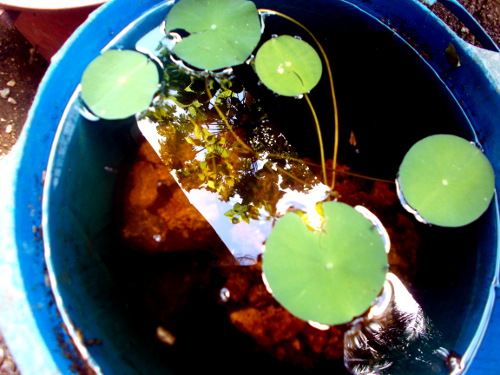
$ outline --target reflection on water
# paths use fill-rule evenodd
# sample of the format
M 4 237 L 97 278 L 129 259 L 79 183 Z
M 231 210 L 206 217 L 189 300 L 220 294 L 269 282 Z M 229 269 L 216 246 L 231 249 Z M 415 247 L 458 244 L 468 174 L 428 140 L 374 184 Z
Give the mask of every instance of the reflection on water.
M 329 188 L 321 183 L 297 154 L 280 131 L 272 123 L 261 106 L 234 76 L 213 78 L 195 74 L 188 74 L 173 62 L 165 45 L 161 45 L 156 54 L 164 67 L 164 80 L 162 88 L 152 107 L 141 115 L 138 124 L 141 131 L 166 164 L 190 201 L 212 226 L 234 256 L 242 265 L 254 263 L 263 250 L 263 246 L 275 220 L 292 209 L 315 213 L 315 204 L 328 198 Z M 409 291 L 394 273 L 388 273 L 383 292 L 369 312 L 351 323 L 344 336 L 344 363 L 347 370 L 356 375 L 421 374 L 462 374 L 461 359 L 443 347 L 441 336 Z M 152 51 L 151 45 L 162 38 L 155 29 L 140 49 Z M 229 289 L 222 288 L 219 298 L 225 302 L 230 298 Z
M 315 212 L 315 203 L 326 200 L 330 188 L 321 184 L 269 119 L 258 102 L 242 86 L 234 76 L 213 78 L 187 73 L 172 62 L 166 48 L 162 47 L 159 53 L 165 72 L 165 79 L 159 95 L 155 98 L 152 108 L 144 112 L 138 122 L 138 127 L 166 164 L 192 204 L 198 209 L 217 232 L 228 248 L 237 259 L 255 259 L 262 251 L 265 240 L 270 232 L 274 220 L 291 210 Z
M 462 374 L 459 358 L 454 356 L 445 348 L 441 346 L 441 336 L 424 313 L 422 309 L 398 277 L 392 273 L 388 273 L 383 292 L 379 298 L 376 305 L 371 308 L 367 315 L 353 322 L 351 327 L 344 336 L 345 354 L 344 362 L 347 369 L 354 375 L 399 374 Z

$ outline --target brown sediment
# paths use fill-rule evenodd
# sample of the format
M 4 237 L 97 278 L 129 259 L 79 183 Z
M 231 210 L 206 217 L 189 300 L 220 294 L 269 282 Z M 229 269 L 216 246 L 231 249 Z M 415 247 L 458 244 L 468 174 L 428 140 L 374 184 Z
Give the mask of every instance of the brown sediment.
M 334 326 L 324 330 L 320 330 L 293 316 L 277 302 L 267 290 L 263 282 L 260 261 L 250 266 L 242 266 L 229 261 L 231 256 L 215 232 L 204 218 L 189 202 L 170 174 L 170 170 L 164 166 L 149 144 L 144 142 L 124 181 L 121 234 L 125 244 L 135 252 L 142 252 L 147 256 L 162 253 L 195 250 L 208 251 L 220 257 L 207 267 L 214 267 L 222 283 L 217 288 L 223 287 L 228 293 L 223 309 L 233 327 L 253 339 L 257 350 L 266 352 L 278 360 L 308 369 L 315 368 L 318 364 L 343 358 L 343 337 L 347 326 Z M 351 205 L 363 205 L 373 212 L 385 226 L 391 239 L 391 249 L 389 255 L 390 270 L 407 283 L 411 283 L 416 273 L 416 261 L 419 238 L 412 220 L 401 207 L 393 184 L 377 181 L 371 181 L 341 172 L 349 172 L 349 168 L 340 165 L 335 192 L 337 199 Z M 168 266 L 154 278 L 162 285 L 154 286 L 148 281 L 147 291 L 143 291 L 146 303 L 158 320 L 158 324 L 169 326 L 168 318 L 177 314 L 172 311 L 161 311 L 165 308 L 175 306 L 184 308 L 182 303 L 173 302 L 170 289 L 177 289 L 173 296 L 181 300 L 188 297 L 179 294 L 192 292 L 194 287 L 210 281 L 204 277 L 186 275 L 185 285 L 194 285 L 186 288 L 169 288 L 164 281 L 176 279 L 166 275 L 162 276 L 162 272 L 170 272 Z M 208 272 L 203 266 L 201 272 Z M 159 234 L 162 238 L 154 239 Z M 195 283 L 189 282 L 194 277 Z M 226 261 L 219 261 L 225 257 Z

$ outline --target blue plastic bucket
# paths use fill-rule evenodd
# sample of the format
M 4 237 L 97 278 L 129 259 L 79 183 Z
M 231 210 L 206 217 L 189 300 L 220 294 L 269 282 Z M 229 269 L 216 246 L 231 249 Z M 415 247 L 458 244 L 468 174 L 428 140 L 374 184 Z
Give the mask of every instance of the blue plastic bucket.
M 20 139 L 12 152 L 1 164 L 2 185 L 0 193 L 6 204 L 0 213 L 1 231 L 0 273 L 4 282 L 0 291 L 0 327 L 23 375 L 86 373 L 121 374 L 148 374 L 180 372 L 176 358 L 165 356 L 133 322 L 126 303 L 117 291 L 105 262 L 113 240 L 111 235 L 113 200 L 117 170 L 133 139 L 133 120 L 117 122 L 109 126 L 90 122 L 80 116 L 77 101 L 77 89 L 83 70 L 102 49 L 111 47 L 133 48 L 139 38 L 162 22 L 173 2 L 114 0 L 99 8 L 71 38 L 54 58 L 40 89 Z M 355 85 L 361 90 L 377 95 L 376 84 L 384 84 L 383 73 L 414 74 L 392 60 L 390 69 L 385 65 L 384 54 L 404 57 L 402 61 L 412 62 L 431 89 L 424 101 L 429 106 L 442 105 L 450 108 L 463 133 L 480 143 L 494 167 L 499 187 L 500 169 L 500 80 L 489 64 L 498 66 L 499 54 L 477 49 L 461 41 L 423 5 L 415 1 L 311 1 L 305 6 L 298 0 L 278 1 L 255 1 L 259 7 L 272 8 L 313 23 L 310 28 L 321 36 L 326 47 L 330 40 L 335 48 L 355 46 L 351 53 L 358 59 L 349 62 L 350 54 L 338 56 L 346 61 L 333 68 L 338 75 L 337 90 Z M 457 351 L 471 374 L 492 374 L 500 367 L 500 350 L 495 340 L 500 329 L 500 308 L 495 296 L 498 268 L 498 206 L 496 198 L 479 226 L 471 233 L 477 237 L 477 250 L 463 261 L 475 276 L 472 280 L 456 279 L 457 289 L 443 299 L 436 315 L 453 339 L 451 349 Z M 407 100 L 397 101 L 387 113 L 405 116 L 409 123 L 426 120 L 419 112 L 405 114 L 405 102 L 418 99 L 410 95 Z M 346 119 L 357 116 L 357 112 L 379 109 L 350 102 L 341 104 L 341 112 Z M 461 67 L 452 66 L 444 54 L 450 43 L 457 49 Z M 322 35 L 321 30 L 329 27 L 343 31 L 341 41 L 334 36 Z M 348 65 L 356 66 L 352 71 L 337 70 Z M 428 297 L 435 306 L 440 294 Z M 355 51 L 366 48 L 368 55 Z M 467 322 L 459 326 L 453 325 L 457 321 Z M 466 287 L 465 297 L 459 292 Z M 418 79 L 409 81 L 418 86 Z M 359 62 L 364 55 L 367 62 Z

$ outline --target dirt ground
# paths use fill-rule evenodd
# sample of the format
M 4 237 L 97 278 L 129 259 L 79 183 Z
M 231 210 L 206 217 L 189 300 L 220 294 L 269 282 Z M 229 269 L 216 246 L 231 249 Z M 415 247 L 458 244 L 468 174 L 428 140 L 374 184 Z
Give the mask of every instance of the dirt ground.
M 36 53 L 35 48 L 14 28 L 9 28 L 4 25 L 0 24 L 0 159 L 4 157 L 9 151 L 18 138 L 30 107 L 37 90 L 38 85 L 49 63 Z
M 476 19 L 495 41 L 500 46 L 500 0 L 459 0 L 464 6 Z M 478 45 L 473 35 L 451 14 L 439 2 L 430 8 L 455 31 L 457 35 L 471 44 Z
M 0 22 L 0 160 L 7 155 L 18 138 L 21 131 L 39 84 L 49 64 L 46 60 L 36 52 L 36 46 L 32 46 L 16 29 Z M 483 26 L 500 46 L 500 0 L 459 0 Z M 475 40 L 464 26 L 459 23 L 454 16 L 450 15 L 443 6 L 438 3 L 431 7 L 457 34 L 472 44 L 476 44 Z M 18 374 L 16 367 L 0 335 L 0 375 L 7 375 Z

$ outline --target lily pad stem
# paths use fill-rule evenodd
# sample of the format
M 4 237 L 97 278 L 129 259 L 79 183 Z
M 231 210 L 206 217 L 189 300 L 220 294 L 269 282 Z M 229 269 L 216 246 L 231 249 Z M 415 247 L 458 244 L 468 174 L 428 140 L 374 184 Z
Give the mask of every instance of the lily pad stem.
M 327 180 L 326 167 L 324 148 L 322 137 L 321 130 L 318 118 L 315 110 L 312 104 L 308 94 L 306 93 L 304 96 L 308 105 L 309 105 L 314 121 L 318 138 L 320 151 L 323 180 L 324 184 L 326 185 L 328 184 Z
M 214 101 L 213 105 L 219 116 L 221 118 L 228 129 L 242 147 L 247 151 L 252 154 L 255 154 L 255 151 L 242 140 L 234 131 L 227 118 L 219 107 Z M 213 97 L 213 96 L 209 87 L 208 80 L 207 76 L 206 78 L 205 76 L 205 89 L 208 96 L 211 101 Z
M 337 163 L 338 147 L 339 131 L 338 108 L 336 96 L 334 88 L 333 77 L 328 57 L 320 42 L 310 30 L 306 28 L 303 24 L 291 17 L 287 15 L 274 10 L 268 9 L 258 9 L 259 14 L 266 15 L 276 15 L 283 18 L 288 20 L 300 27 L 307 32 L 316 44 L 325 62 L 326 67 L 329 80 L 333 107 L 334 113 L 334 136 L 333 159 L 332 178 L 331 189 L 333 192 L 335 185 L 335 172 Z
M 213 105 L 218 114 L 228 129 L 242 147 L 252 155 L 256 155 L 257 154 L 254 149 L 244 142 L 236 133 L 229 122 L 227 118 L 219 107 L 214 101 Z M 295 176 L 278 166 L 275 166 L 280 172 L 301 183 L 305 185 L 310 185 Z M 209 87 L 208 80 L 205 76 L 205 89 L 208 96 L 211 101 L 213 96 Z M 269 170 L 273 170 L 269 168 Z M 322 155 L 323 158 L 323 152 Z M 326 177 L 326 171 L 325 174 Z

